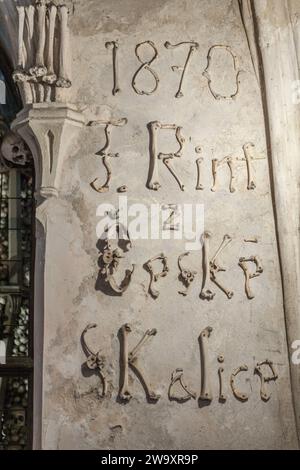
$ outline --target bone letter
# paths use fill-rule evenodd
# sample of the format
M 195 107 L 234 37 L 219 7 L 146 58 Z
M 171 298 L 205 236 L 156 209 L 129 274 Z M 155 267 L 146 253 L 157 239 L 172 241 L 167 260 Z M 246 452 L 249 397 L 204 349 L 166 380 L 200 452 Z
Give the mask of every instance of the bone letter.
M 210 402 L 212 401 L 212 396 L 209 378 L 208 373 L 208 339 L 210 335 L 213 330 L 212 327 L 206 327 L 200 334 L 199 338 L 201 357 L 201 391 L 199 401 L 203 401 Z
M 158 170 L 157 153 L 157 134 L 161 124 L 157 121 L 153 121 L 148 124 L 149 136 L 150 142 L 149 146 L 150 158 L 149 171 L 147 185 L 148 188 L 154 190 L 158 190 L 161 186 L 159 182 Z
M 243 149 L 245 157 L 246 162 L 248 179 L 247 180 L 247 189 L 250 190 L 254 190 L 256 187 L 252 174 L 253 173 L 252 166 L 252 161 L 254 158 L 254 149 L 255 147 L 253 143 L 248 143 L 243 146 Z
M 196 190 L 203 190 L 204 188 L 203 184 L 201 184 L 201 166 L 203 162 L 203 157 L 199 157 L 196 161 L 197 169 L 197 179 Z M 198 154 L 202 153 L 201 152 L 201 148 L 196 146 L 195 151 Z
M 106 48 L 112 48 L 113 62 L 113 79 L 114 85 L 113 84 L 112 94 L 115 96 L 118 92 L 122 91 L 120 90 L 119 81 L 119 76 L 118 55 L 118 49 L 119 47 L 118 42 L 114 41 L 110 41 L 105 43 Z
M 205 231 L 203 235 L 203 250 L 202 248 L 203 256 L 202 264 L 203 268 L 203 274 L 202 285 L 200 294 L 200 298 L 204 300 L 208 300 L 209 301 L 213 299 L 215 295 L 211 290 L 207 289 L 205 290 L 206 283 L 209 275 L 210 270 L 209 253 L 209 241 L 211 237 L 212 236 L 210 232 L 206 231 Z
M 128 381 L 128 365 L 132 368 L 136 375 L 139 379 L 145 390 L 148 400 L 153 403 L 159 401 L 160 395 L 156 394 L 148 385 L 142 373 L 139 368 L 137 363 L 137 359 L 138 353 L 142 347 L 151 337 L 156 335 L 157 331 L 156 329 L 147 330 L 140 341 L 138 343 L 132 350 L 129 354 L 128 351 L 128 340 L 127 335 L 132 331 L 130 326 L 126 323 L 121 329 L 122 342 L 121 359 L 121 365 L 122 369 L 121 378 L 121 388 L 119 394 L 119 399 L 124 402 L 128 402 L 132 397 L 131 393 L 129 392 Z
M 247 401 L 248 399 L 248 395 L 244 393 L 239 391 L 235 386 L 235 378 L 240 372 L 244 371 L 248 371 L 248 366 L 246 365 L 241 365 L 241 366 L 234 370 L 230 378 L 230 383 L 233 394 L 237 399 L 243 402 Z
M 239 259 L 239 265 L 242 269 L 244 271 L 245 279 L 245 291 L 247 296 L 250 300 L 254 298 L 255 296 L 251 289 L 250 284 L 250 280 L 256 277 L 259 277 L 263 272 L 263 268 L 257 256 L 252 256 L 248 258 L 243 257 Z M 256 268 L 256 269 L 254 273 L 250 273 L 247 264 L 247 263 L 251 262 L 255 264 Z
M 126 324 L 122 326 L 120 331 L 121 335 L 121 356 L 120 365 L 121 369 L 120 380 L 121 385 L 119 393 L 119 399 L 123 402 L 129 402 L 132 396 L 129 390 L 128 379 L 128 334 L 132 331 L 130 325 Z
M 267 359 L 264 361 L 256 364 L 256 366 L 254 372 L 256 374 L 260 377 L 261 384 L 260 393 L 261 399 L 266 402 L 270 399 L 271 395 L 268 391 L 266 385 L 268 382 L 277 380 L 278 376 L 274 369 L 273 362 Z M 265 376 L 262 370 L 262 366 L 264 366 L 264 365 L 268 366 L 271 370 L 272 374 L 271 376 Z
M 224 403 L 226 401 L 226 397 L 223 392 L 223 384 L 222 375 L 224 371 L 224 369 L 223 367 L 219 367 L 218 369 L 219 385 L 219 401 Z

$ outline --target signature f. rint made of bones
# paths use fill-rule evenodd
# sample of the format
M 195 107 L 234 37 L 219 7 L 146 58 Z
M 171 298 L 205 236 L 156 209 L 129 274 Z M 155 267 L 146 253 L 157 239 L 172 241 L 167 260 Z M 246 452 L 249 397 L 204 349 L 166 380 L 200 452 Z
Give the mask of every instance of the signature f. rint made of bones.
M 21 92 L 24 96 L 25 103 L 55 101 L 55 88 L 69 88 L 71 84 L 68 67 L 69 53 L 68 9 L 66 5 L 62 4 L 57 6 L 52 3 L 46 4 L 45 0 L 36 0 L 35 5 L 21 6 L 17 6 L 18 18 L 18 43 L 17 66 L 13 74 L 13 80 L 19 84 Z M 55 44 L 54 36 L 56 28 L 59 28 L 59 43 Z
M 84 352 L 87 356 L 86 365 L 90 370 L 97 370 L 101 380 L 102 388 L 100 395 L 103 399 L 107 394 L 107 382 L 103 372 L 105 365 L 105 357 L 98 352 L 93 352 L 86 342 L 86 334 L 89 330 L 97 327 L 97 324 L 88 324 L 81 334 L 81 339 L 82 345 Z
M 132 397 L 132 394 L 129 389 L 128 376 L 130 366 L 142 384 L 149 402 L 155 403 L 160 399 L 160 395 L 153 391 L 152 388 L 148 384 L 143 374 L 140 369 L 138 362 L 138 355 L 141 349 L 149 340 L 149 339 L 157 334 L 157 329 L 148 329 L 135 347 L 129 352 L 128 341 L 128 336 L 132 331 L 130 324 L 125 324 L 120 328 L 121 342 L 121 384 L 118 397 L 121 402 L 126 403 L 130 401 Z
M 189 288 L 195 277 L 197 273 L 197 271 L 187 269 L 182 266 L 182 259 L 190 254 L 190 252 L 185 252 L 178 257 L 178 265 L 180 272 L 180 276 L 179 274 L 180 279 L 183 283 L 186 288 L 184 291 L 180 290 L 181 291 L 177 291 L 185 297 L 188 293 Z
M 113 157 L 119 157 L 119 154 L 110 152 L 111 139 L 112 131 L 113 127 L 121 127 L 127 124 L 127 118 L 118 119 L 107 121 L 100 120 L 98 121 L 90 121 L 87 126 L 95 126 L 97 125 L 104 126 L 105 138 L 105 145 L 95 154 L 102 157 L 102 162 L 107 174 L 104 184 L 97 186 L 96 183 L 99 178 L 95 178 L 90 184 L 93 189 L 99 193 L 103 193 L 109 191 L 109 185 L 111 180 L 112 174 L 111 168 L 109 164 L 109 159 Z M 125 185 L 121 187 L 125 189 Z M 119 192 L 125 192 L 124 190 Z
M 237 177 L 237 170 L 240 169 L 243 164 L 238 162 L 245 162 L 247 171 L 247 190 L 253 190 L 256 188 L 256 184 L 254 180 L 254 171 L 253 162 L 259 160 L 265 160 L 265 157 L 258 155 L 255 149 L 255 145 L 250 142 L 243 145 L 243 149 L 244 157 L 236 157 L 232 155 L 225 157 L 221 159 L 213 158 L 212 161 L 212 167 L 213 185 L 211 188 L 212 193 L 218 191 L 218 174 L 220 169 L 226 165 L 227 165 L 230 173 L 229 191 L 232 193 L 236 192 L 235 181 Z M 201 166 L 201 162 L 196 165 Z M 196 187 L 196 189 L 202 189 L 200 188 Z
M 163 124 L 158 121 L 151 121 L 148 125 L 150 144 L 150 154 L 149 171 L 147 185 L 148 189 L 157 190 L 161 187 L 159 180 L 158 164 L 158 160 L 162 160 L 164 164 L 168 169 L 178 184 L 181 190 L 184 191 L 184 185 L 179 178 L 175 172 L 171 165 L 171 161 L 176 157 L 178 158 L 182 157 L 182 152 L 185 141 L 184 137 L 182 135 L 182 127 L 178 126 L 175 124 Z M 158 147 L 157 143 L 158 131 L 166 129 L 173 130 L 175 131 L 175 137 L 178 143 L 179 147 L 177 151 L 172 153 L 164 153 L 158 152 Z
M 183 369 L 179 368 L 178 368 L 172 372 L 171 377 L 171 382 L 169 386 L 168 393 L 168 397 L 170 401 L 176 401 L 179 403 L 183 403 L 191 399 L 191 398 L 196 399 L 196 393 L 189 389 L 185 383 L 184 379 L 183 378 Z M 181 386 L 185 393 L 186 391 L 185 395 L 178 395 L 178 393 L 176 393 L 174 389 L 177 383 Z
M 208 81 L 208 86 L 211 93 L 216 100 L 230 100 L 236 98 L 239 92 L 239 78 L 241 71 L 239 67 L 238 61 L 238 57 L 236 55 L 232 50 L 230 46 L 226 45 L 214 45 L 208 50 L 207 61 L 207 66 L 202 74 Z M 231 55 L 233 62 L 233 68 L 236 75 L 235 80 L 235 89 L 233 93 L 226 95 L 217 92 L 213 87 L 212 81 L 212 77 L 210 71 L 212 64 L 213 59 L 213 55 L 216 50 L 223 50 L 227 52 Z
M 148 260 L 145 264 L 145 266 L 148 271 L 150 275 L 150 277 L 149 292 L 154 299 L 159 298 L 157 297 L 161 294 L 158 290 L 154 288 L 153 284 L 157 282 L 159 279 L 164 277 L 168 274 L 169 270 L 167 257 L 162 253 Z M 153 267 L 153 263 L 156 261 L 161 261 L 162 265 L 162 269 L 161 272 L 155 273 Z
M 184 78 L 187 72 L 191 58 L 195 50 L 196 51 L 199 47 L 199 43 L 192 41 L 184 41 L 177 44 L 172 44 L 168 41 L 166 41 L 164 45 L 168 49 L 174 49 L 181 46 L 185 45 L 189 45 L 189 50 L 184 66 L 177 66 L 173 65 L 171 68 L 174 72 L 178 71 L 182 71 L 178 90 L 175 95 L 176 98 L 180 98 L 184 96 L 182 90 Z
M 251 256 L 247 258 L 243 257 L 242 256 L 239 260 L 239 265 L 242 269 L 244 273 L 245 277 L 245 291 L 247 296 L 249 300 L 250 300 L 256 297 L 255 296 L 250 286 L 250 280 L 254 278 L 259 277 L 263 272 L 263 268 L 261 263 L 258 257 L 256 256 Z M 256 268 L 255 272 L 251 273 L 250 272 L 247 263 L 254 263 Z

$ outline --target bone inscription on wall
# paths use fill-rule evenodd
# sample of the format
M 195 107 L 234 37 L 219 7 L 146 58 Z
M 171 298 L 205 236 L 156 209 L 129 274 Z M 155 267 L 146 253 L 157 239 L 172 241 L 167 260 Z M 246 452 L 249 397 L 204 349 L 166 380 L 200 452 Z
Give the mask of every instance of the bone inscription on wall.
M 158 121 L 152 121 L 147 124 L 149 135 L 149 163 L 148 178 L 146 183 L 146 187 L 151 190 L 157 191 L 161 186 L 159 175 L 159 168 L 161 161 L 171 174 L 181 191 L 184 191 L 186 186 L 175 168 L 174 160 L 183 158 L 184 147 L 186 139 L 183 134 L 183 127 L 174 123 L 171 124 Z M 247 182 L 245 186 L 247 190 L 253 190 L 257 187 L 254 178 L 254 162 L 267 159 L 256 151 L 255 146 L 251 141 L 242 146 L 243 156 L 231 155 L 226 156 L 220 159 L 213 158 L 211 162 L 212 180 L 211 192 L 215 192 L 219 190 L 218 178 L 219 170 L 226 166 L 229 170 L 229 183 L 228 188 L 231 193 L 235 193 L 237 189 L 235 182 L 238 171 L 246 167 L 247 175 Z M 122 127 L 128 123 L 128 119 L 126 117 L 117 119 L 88 121 L 88 127 L 103 126 L 106 140 L 104 145 L 96 154 L 102 157 L 102 162 L 106 172 L 106 179 L 102 185 L 96 185 L 98 178 L 94 178 L 90 185 L 96 192 L 103 193 L 109 191 L 109 185 L 112 175 L 111 167 L 109 163 L 110 158 L 115 157 L 119 157 L 119 153 L 113 153 L 110 149 L 112 137 L 112 129 Z M 178 148 L 176 151 L 165 153 L 160 152 L 158 146 L 158 139 L 159 133 L 165 130 L 174 131 L 174 137 Z M 205 190 L 204 186 L 201 182 L 201 173 L 203 166 L 204 159 L 202 155 L 203 150 L 200 146 L 196 146 L 195 151 L 197 157 L 195 161 L 196 167 L 196 183 L 195 190 Z M 117 192 L 127 192 L 128 186 L 123 184 L 117 188 Z
M 207 80 L 208 88 L 211 94 L 215 100 L 230 100 L 235 99 L 239 92 L 239 81 L 241 71 L 237 55 L 229 45 L 214 45 L 209 48 L 207 59 L 207 65 L 202 74 Z M 132 87 L 135 93 L 139 95 L 152 95 L 157 91 L 160 81 L 158 72 L 152 66 L 153 62 L 158 58 L 159 52 L 154 42 L 150 40 L 146 40 L 136 45 L 135 50 L 135 55 L 139 63 L 141 64 L 134 74 L 132 80 Z M 233 89 L 226 94 L 218 91 L 215 87 L 211 70 L 217 60 L 215 58 L 215 51 L 221 51 L 229 56 L 232 62 L 231 68 L 234 74 L 233 85 L 229 86 Z M 174 45 L 170 41 L 166 41 L 163 46 L 168 50 L 173 50 L 179 48 L 188 47 L 187 55 L 183 65 L 171 65 L 172 72 L 181 72 L 178 89 L 175 94 L 175 98 L 182 98 L 184 95 L 183 90 L 185 81 L 187 80 L 188 70 L 191 65 L 192 57 L 199 48 L 199 43 L 195 41 L 182 41 Z M 112 40 L 105 43 L 105 47 L 112 50 L 112 66 L 113 84 L 112 93 L 114 96 L 121 91 L 120 85 L 119 72 L 118 55 L 120 47 L 117 40 Z M 148 72 L 153 80 L 153 86 L 148 89 L 144 89 L 137 82 L 142 80 L 142 73 Z M 152 54 L 149 59 L 143 59 L 141 55 L 148 53 Z
M 57 6 L 52 3 L 47 3 L 43 0 L 36 0 L 35 5 L 23 6 L 17 6 L 18 18 L 18 49 L 17 66 L 13 74 L 13 78 L 19 85 L 25 104 L 39 102 L 46 102 L 57 101 L 57 88 L 67 88 L 71 87 L 69 64 L 70 51 L 69 47 L 68 8 L 63 4 Z
M 229 301 L 233 298 L 234 292 L 223 284 L 218 277 L 219 273 L 224 273 L 228 270 L 220 264 L 220 256 L 232 241 L 233 239 L 229 234 L 225 234 L 216 251 L 212 257 L 210 255 L 210 241 L 213 235 L 210 231 L 206 231 L 201 235 L 202 243 L 202 260 L 201 264 L 202 278 L 202 282 L 199 297 L 202 300 L 210 301 L 214 299 L 216 293 L 210 283 L 218 287 L 220 291 L 224 293 Z M 124 279 L 119 287 L 114 279 L 114 275 L 118 268 L 120 259 L 124 257 L 123 251 L 117 246 L 114 250 L 108 233 L 106 238 L 101 241 L 103 245 L 100 258 L 100 274 L 104 281 L 109 284 L 113 292 L 118 295 L 122 295 L 129 287 L 135 266 L 133 264 L 131 270 L 127 270 Z M 151 297 L 156 300 L 160 296 L 160 291 L 157 287 L 161 279 L 167 276 L 170 270 L 167 257 L 164 253 L 160 253 L 145 262 L 143 266 L 150 276 L 148 291 Z M 252 255 L 248 257 L 240 257 L 237 263 L 243 272 L 245 281 L 244 288 L 246 296 L 250 301 L 255 298 L 255 294 L 249 281 L 262 275 L 264 270 L 261 261 L 257 255 Z M 186 290 L 177 290 L 180 295 L 187 296 L 191 285 L 195 279 L 198 272 L 183 266 L 183 258 L 188 256 L 191 252 L 186 252 L 179 255 L 177 261 L 179 271 L 178 278 L 183 284 Z M 128 230 L 126 230 L 125 251 L 132 246 Z M 244 239 L 244 243 L 258 243 L 256 236 L 248 239 Z M 116 222 L 118 235 L 120 231 L 120 226 Z M 249 265 L 254 265 L 254 270 L 250 271 Z M 192 253 L 196 256 L 197 250 Z M 125 228 L 123 227 L 123 238 Z M 112 230 L 112 225 L 109 230 Z
M 240 390 L 236 384 L 236 377 L 241 373 L 247 373 L 246 377 L 249 383 L 249 367 L 245 364 L 239 366 L 226 376 L 228 380 L 224 379 L 226 370 L 224 363 L 225 359 L 223 354 L 217 355 L 217 362 L 223 366 L 213 369 L 210 347 L 210 338 L 213 332 L 213 328 L 209 326 L 200 332 L 198 339 L 199 343 L 201 368 L 201 386 L 198 398 L 199 408 L 203 402 L 209 405 L 217 394 L 219 403 L 226 403 L 230 385 L 233 397 L 242 402 L 248 401 L 250 395 L 244 390 Z M 144 370 L 147 366 L 147 361 L 143 359 L 143 367 L 139 360 L 139 353 L 159 332 L 154 328 L 146 330 L 134 347 L 129 346 L 129 337 L 133 330 L 131 325 L 127 323 L 120 328 L 118 335 L 120 344 L 120 369 L 118 399 L 120 403 L 127 404 L 133 397 L 133 393 L 130 388 L 129 381 L 129 371 L 132 371 L 145 393 L 145 397 L 148 403 L 157 403 L 162 396 L 159 392 L 155 391 L 149 380 L 150 372 L 145 373 Z M 97 324 L 88 324 L 81 334 L 81 342 L 83 350 L 87 358 L 85 363 L 88 368 L 98 372 L 101 382 L 101 390 L 96 392 L 99 398 L 103 399 L 112 396 L 107 391 L 107 379 L 108 371 L 105 371 L 106 359 L 100 352 L 92 352 L 86 341 L 86 335 L 89 330 L 96 328 Z M 184 378 L 184 371 L 180 366 L 170 373 L 171 379 L 167 388 L 167 396 L 170 401 L 175 401 L 182 404 L 197 398 L 197 394 L 193 389 L 191 385 L 187 385 Z M 267 402 L 271 397 L 271 387 L 270 382 L 274 382 L 279 378 L 273 363 L 269 358 L 254 364 L 252 376 L 257 375 L 260 381 L 259 394 L 262 401 Z M 215 393 L 211 385 L 212 374 L 217 374 L 219 383 L 219 394 Z M 155 364 L 148 364 L 148 368 L 155 367 Z M 156 385 L 156 390 L 160 387 Z

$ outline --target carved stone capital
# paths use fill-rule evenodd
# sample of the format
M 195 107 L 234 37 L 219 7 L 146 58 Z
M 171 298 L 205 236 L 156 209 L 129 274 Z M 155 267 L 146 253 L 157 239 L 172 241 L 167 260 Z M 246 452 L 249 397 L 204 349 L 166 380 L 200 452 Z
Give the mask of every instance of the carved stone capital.
M 44 198 L 58 195 L 60 187 L 60 181 L 65 157 L 69 150 L 71 144 L 85 122 L 83 115 L 72 105 L 60 103 L 36 103 L 27 106 L 18 114 L 11 127 L 15 131 L 20 134 L 27 144 L 33 155 L 35 165 L 36 177 L 36 193 Z

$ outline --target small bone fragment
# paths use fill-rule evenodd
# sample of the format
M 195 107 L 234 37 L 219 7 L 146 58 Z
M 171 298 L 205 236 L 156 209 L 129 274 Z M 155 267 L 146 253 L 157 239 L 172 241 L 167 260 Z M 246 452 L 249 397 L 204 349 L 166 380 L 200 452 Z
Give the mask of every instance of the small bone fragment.
M 127 192 L 128 189 L 126 185 L 123 185 L 119 187 L 118 186 L 117 191 L 119 193 L 123 193 Z
M 251 238 L 245 238 L 244 241 L 246 243 L 258 243 L 258 239 L 257 237 L 253 237 Z

